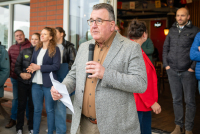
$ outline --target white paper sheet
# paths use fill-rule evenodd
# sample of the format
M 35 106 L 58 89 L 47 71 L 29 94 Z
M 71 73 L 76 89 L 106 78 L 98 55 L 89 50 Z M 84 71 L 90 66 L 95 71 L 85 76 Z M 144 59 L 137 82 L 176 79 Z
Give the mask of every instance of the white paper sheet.
M 74 109 L 72 103 L 67 89 L 65 85 L 54 79 L 53 76 L 52 71 L 50 74 L 50 78 L 54 87 L 63 97 L 60 99 L 64 105 L 68 107 L 72 112 L 73 113 L 74 113 Z

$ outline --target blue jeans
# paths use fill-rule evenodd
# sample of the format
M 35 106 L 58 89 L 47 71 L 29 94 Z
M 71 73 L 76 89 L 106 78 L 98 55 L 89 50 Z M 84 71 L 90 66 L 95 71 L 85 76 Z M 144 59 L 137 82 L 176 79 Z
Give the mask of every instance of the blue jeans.
M 195 99 L 196 85 L 197 79 L 196 81 L 195 73 L 193 72 L 186 71 L 182 72 L 178 72 L 170 68 L 170 69 L 167 70 L 168 77 L 171 91 L 173 100 L 173 104 L 175 119 L 175 124 L 178 125 L 182 128 L 183 128 L 184 124 L 184 113 L 185 113 L 185 128 L 188 131 L 192 131 L 194 124 L 194 120 L 196 112 L 196 104 Z M 183 101 L 183 97 L 186 104 L 186 111 L 184 112 Z
M 51 95 L 50 91 L 51 87 L 45 87 L 42 85 L 37 84 L 33 83 L 32 86 L 32 96 L 34 108 L 33 125 L 33 130 L 34 134 L 39 134 L 40 124 L 41 120 L 41 116 L 43 108 L 43 102 L 45 98 L 45 107 L 47 115 L 48 133 L 49 134 L 53 134 L 54 124 L 55 124 L 54 109 L 54 102 Z
M 58 100 L 59 101 L 56 101 L 54 105 L 55 115 L 55 122 L 56 130 L 56 134 L 66 134 L 67 127 L 66 126 L 66 107 L 62 102 Z
M 18 81 L 16 79 L 12 78 L 10 78 L 11 80 L 13 91 L 13 97 L 12 104 L 11 115 L 11 119 L 16 120 L 17 119 L 17 115 L 18 101 Z M 29 113 L 28 110 L 28 104 L 27 102 L 26 111 L 26 116 L 28 120 L 29 115 L 27 114 Z
M 66 124 L 66 106 L 60 101 L 56 101 L 54 105 L 55 115 L 55 120 L 56 134 L 66 134 L 67 127 Z M 62 83 L 63 79 L 65 78 L 68 73 L 69 69 L 68 71 L 68 63 L 63 63 L 60 65 L 60 69 L 57 72 L 58 81 Z
M 16 79 L 12 78 L 10 78 L 11 80 L 13 91 L 13 97 L 12 104 L 11 115 L 11 119 L 16 120 L 17 116 L 17 112 L 18 102 L 18 81 Z
M 138 116 L 140 124 L 141 134 L 151 134 L 152 133 L 151 130 L 151 111 L 144 112 L 140 111 L 138 111 Z

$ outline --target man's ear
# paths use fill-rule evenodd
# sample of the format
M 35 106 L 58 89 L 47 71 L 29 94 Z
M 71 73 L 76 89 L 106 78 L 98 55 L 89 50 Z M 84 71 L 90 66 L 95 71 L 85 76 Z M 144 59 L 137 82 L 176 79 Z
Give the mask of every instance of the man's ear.
M 187 19 L 189 20 L 190 19 L 190 15 L 188 15 Z
M 111 21 L 110 25 L 111 29 L 111 31 L 115 31 L 115 21 Z

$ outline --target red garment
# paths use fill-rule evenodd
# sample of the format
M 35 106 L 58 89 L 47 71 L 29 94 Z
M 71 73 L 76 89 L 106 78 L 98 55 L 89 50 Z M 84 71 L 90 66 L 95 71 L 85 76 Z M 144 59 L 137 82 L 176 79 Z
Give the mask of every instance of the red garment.
M 26 49 L 24 48 L 28 48 L 32 45 L 31 44 L 28 39 L 25 39 L 25 42 L 22 44 L 15 44 L 10 47 L 8 52 L 10 61 L 10 77 L 16 79 L 17 79 L 17 76 L 14 71 L 15 65 L 16 60 L 21 50 Z
M 143 58 L 145 63 L 147 75 L 147 82 L 148 80 L 147 90 L 143 93 L 134 93 L 135 100 L 137 109 L 137 111 L 150 111 L 152 110 L 151 107 L 156 101 L 157 103 L 158 97 L 157 82 L 157 78 L 156 71 L 152 63 L 148 57 L 144 52 L 142 49 Z

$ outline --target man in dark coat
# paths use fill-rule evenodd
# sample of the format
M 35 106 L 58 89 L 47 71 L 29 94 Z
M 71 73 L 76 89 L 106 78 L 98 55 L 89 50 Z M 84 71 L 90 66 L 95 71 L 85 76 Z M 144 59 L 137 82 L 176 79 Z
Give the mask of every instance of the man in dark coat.
M 183 127 L 184 125 L 183 120 L 184 122 L 184 114 L 182 98 L 183 99 L 182 93 L 184 93 L 184 99 L 186 104 L 185 125 L 186 134 L 192 134 L 192 130 L 193 128 L 196 109 L 195 98 L 196 84 L 196 80 L 194 71 L 195 67 L 195 62 L 190 60 L 190 49 L 196 34 L 197 34 L 199 30 L 197 27 L 193 26 L 191 21 L 189 21 L 190 16 L 188 10 L 185 8 L 181 8 L 177 11 L 176 16 L 176 21 L 170 29 L 163 46 L 163 64 L 167 72 L 170 85 L 171 93 L 172 93 L 174 112 L 175 118 L 175 122 L 176 126 L 174 130 L 171 134 L 182 134 L 184 131 Z
M 13 97 L 12 104 L 11 115 L 11 119 L 7 125 L 4 127 L 9 128 L 10 128 L 14 126 L 16 123 L 17 114 L 18 100 L 18 85 L 17 76 L 14 71 L 15 67 L 15 63 L 18 56 L 21 50 L 26 49 L 24 48 L 28 48 L 32 45 L 31 44 L 28 39 L 26 39 L 24 34 L 22 30 L 16 30 L 14 33 L 15 41 L 16 39 L 16 44 L 15 44 L 10 47 L 8 52 L 10 61 L 10 75 L 11 81 L 13 88 Z

